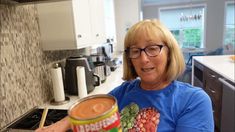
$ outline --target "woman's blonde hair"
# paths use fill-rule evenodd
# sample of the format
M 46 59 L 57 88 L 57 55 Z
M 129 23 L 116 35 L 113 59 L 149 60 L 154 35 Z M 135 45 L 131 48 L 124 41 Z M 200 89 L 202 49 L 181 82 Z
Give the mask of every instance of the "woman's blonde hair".
M 168 47 L 168 62 L 165 75 L 166 75 L 166 80 L 168 81 L 172 81 L 176 79 L 184 72 L 185 68 L 185 62 L 180 48 L 176 40 L 172 34 L 168 29 L 168 28 L 163 25 L 159 20 L 153 19 L 155 20 L 144 20 L 137 23 L 130 28 L 127 33 L 125 37 L 124 45 L 124 49 L 126 49 L 137 42 L 140 37 L 147 37 L 147 39 L 154 40 L 158 40 L 164 44 Z M 136 78 L 138 76 L 132 64 L 130 59 L 124 51 L 123 58 L 123 69 L 124 67 L 123 74 L 123 79 L 126 80 L 132 80 Z

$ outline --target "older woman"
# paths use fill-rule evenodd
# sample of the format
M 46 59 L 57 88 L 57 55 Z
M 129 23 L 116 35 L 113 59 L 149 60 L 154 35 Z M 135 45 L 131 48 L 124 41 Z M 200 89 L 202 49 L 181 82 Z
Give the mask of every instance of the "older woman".
M 122 127 L 124 131 L 131 131 L 136 132 L 140 131 L 153 132 L 155 131 L 162 132 L 213 132 L 214 130 L 212 107 L 211 101 L 208 95 L 200 88 L 191 86 L 191 85 L 177 81 L 175 80 L 184 72 L 185 64 L 181 51 L 177 42 L 169 30 L 157 20 L 145 20 L 139 22 L 129 29 L 126 35 L 125 42 L 125 51 L 123 57 L 124 71 L 123 78 L 125 82 L 110 92 L 110 94 L 117 98 L 121 119 Z M 67 117 L 66 118 L 49 127 L 36 130 L 39 131 L 58 131 L 56 132 L 64 131 L 69 128 L 69 125 Z
M 124 45 L 125 51 L 123 58 L 124 62 L 124 72 L 123 79 L 127 81 L 109 93 L 118 99 L 118 104 L 121 114 L 122 126 L 124 130 L 135 131 L 145 131 L 150 132 L 154 131 L 165 132 L 193 132 L 200 131 L 213 132 L 214 130 L 212 107 L 211 101 L 208 95 L 200 88 L 192 86 L 188 84 L 176 81 L 177 77 L 181 75 L 185 69 L 185 65 L 182 53 L 177 42 L 169 30 L 161 23 L 157 20 L 145 20 L 139 22 L 129 29 L 126 36 Z

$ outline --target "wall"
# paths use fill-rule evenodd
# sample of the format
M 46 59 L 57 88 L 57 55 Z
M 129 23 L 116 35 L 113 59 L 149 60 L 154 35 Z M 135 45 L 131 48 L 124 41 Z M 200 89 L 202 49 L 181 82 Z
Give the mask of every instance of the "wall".
M 206 48 L 209 49 L 215 49 L 219 47 L 222 47 L 223 43 L 224 24 L 225 2 L 227 0 L 207 0 L 207 4 L 206 25 L 206 42 L 205 40 Z
M 223 42 L 224 14 L 225 1 L 229 1 L 227 0 L 197 0 L 195 1 L 197 2 L 193 1 L 194 4 L 204 4 L 204 2 L 207 6 L 206 12 L 206 16 L 205 35 L 205 48 L 209 49 L 207 50 L 212 50 L 222 46 Z M 155 18 L 159 18 L 158 13 L 159 8 L 162 7 L 176 6 L 183 5 L 190 5 L 190 3 L 186 2 L 187 3 L 176 4 L 172 4 L 158 5 L 154 4 L 154 5 L 143 6 L 143 18 L 146 19 Z
M 69 56 L 73 56 L 81 54 L 84 54 L 84 50 L 55 51 L 50 51 L 44 52 L 41 47 L 40 40 L 40 35 L 38 25 L 37 11 L 34 5 L 14 6 L 0 5 L 0 75 L 1 73 L 0 84 L 0 129 L 8 123 L 9 123 L 19 116 L 26 112 L 30 109 L 52 99 L 52 85 L 51 78 L 49 70 L 53 63 L 63 61 Z

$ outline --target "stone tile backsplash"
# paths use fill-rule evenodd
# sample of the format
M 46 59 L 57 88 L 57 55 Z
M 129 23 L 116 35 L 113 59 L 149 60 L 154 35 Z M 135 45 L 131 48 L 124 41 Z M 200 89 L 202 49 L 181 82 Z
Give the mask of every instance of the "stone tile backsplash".
M 52 84 L 49 70 L 53 63 L 58 62 L 64 61 L 67 57 L 81 54 L 85 51 L 81 50 L 75 50 L 53 51 L 43 51 L 40 42 L 40 34 L 38 24 L 37 9 L 36 11 L 35 5 L 30 5 L 13 6 L 9 5 L 0 5 L 0 75 L 1 73 L 0 82 L 0 128 L 1 128 L 32 108 L 40 105 L 51 99 L 52 95 Z

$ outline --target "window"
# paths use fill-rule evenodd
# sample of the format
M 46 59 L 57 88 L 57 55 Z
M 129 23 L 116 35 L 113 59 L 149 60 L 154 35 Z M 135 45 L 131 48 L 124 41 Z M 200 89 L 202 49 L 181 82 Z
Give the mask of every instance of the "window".
M 205 6 L 203 5 L 189 5 L 191 6 L 183 7 L 165 8 L 161 8 L 159 12 L 160 18 L 160 19 L 170 30 L 173 34 L 180 45 L 181 48 L 203 48 L 204 46 L 204 14 Z
M 233 2 L 227 2 L 225 8 L 225 13 L 226 13 L 225 17 L 224 36 L 224 40 L 223 44 L 228 47 L 230 46 L 233 47 L 234 50 L 235 44 L 235 37 L 234 39 L 235 33 L 235 24 L 234 20 L 235 21 L 234 17 L 235 13 L 234 14 L 235 8 L 234 10 L 235 6 L 235 3 Z

